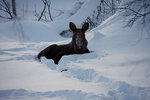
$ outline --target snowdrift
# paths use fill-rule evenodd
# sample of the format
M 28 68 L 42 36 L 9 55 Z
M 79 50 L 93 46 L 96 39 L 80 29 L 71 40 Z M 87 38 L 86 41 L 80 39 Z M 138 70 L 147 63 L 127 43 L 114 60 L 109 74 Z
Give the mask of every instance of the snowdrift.
M 52 100 L 149 100 L 150 96 L 150 77 L 149 79 L 150 71 L 150 58 L 149 54 L 150 48 L 150 36 L 148 32 L 141 27 L 141 25 L 137 23 L 132 28 L 124 27 L 126 20 L 119 12 L 115 14 L 106 20 L 100 25 L 90 31 L 86 32 L 86 37 L 89 43 L 88 48 L 93 52 L 88 54 L 78 55 L 74 55 L 64 56 L 60 61 L 59 65 L 55 65 L 52 60 L 48 60 L 43 57 L 42 62 L 35 61 L 35 57 L 39 51 L 50 45 L 55 43 L 59 44 L 63 44 L 68 43 L 72 39 L 60 37 L 59 33 L 63 30 L 68 29 L 68 25 L 69 21 L 74 21 L 78 28 L 81 23 L 88 14 L 83 16 L 80 18 L 76 15 L 80 15 L 86 9 L 88 4 L 94 4 L 99 1 L 91 2 L 94 0 L 88 0 L 83 4 L 82 8 L 78 10 L 76 14 L 71 17 L 67 19 L 58 19 L 51 23 L 47 23 L 28 20 L 15 20 L 7 22 L 0 23 L 0 99 L 5 100 L 11 100 L 9 99 L 18 100 L 43 100 L 47 99 Z M 60 72 L 65 69 L 69 71 Z M 90 9 L 91 11 L 94 7 Z

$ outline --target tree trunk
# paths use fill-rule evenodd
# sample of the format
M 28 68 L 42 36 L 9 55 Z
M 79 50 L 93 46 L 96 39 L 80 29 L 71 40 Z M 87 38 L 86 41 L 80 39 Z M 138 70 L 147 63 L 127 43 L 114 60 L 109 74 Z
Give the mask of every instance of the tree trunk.
M 15 0 L 12 0 L 12 12 L 14 16 L 17 16 L 16 9 L 16 7 Z

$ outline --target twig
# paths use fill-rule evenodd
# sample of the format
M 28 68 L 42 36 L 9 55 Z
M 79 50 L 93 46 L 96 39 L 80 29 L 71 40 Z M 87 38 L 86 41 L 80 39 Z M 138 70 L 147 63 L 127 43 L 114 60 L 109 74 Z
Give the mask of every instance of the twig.
M 45 0 L 42 0 L 44 4 L 44 7 L 39 18 L 38 17 L 38 21 L 40 21 L 43 15 L 46 8 L 46 4 Z
M 46 3 L 48 7 L 48 11 L 49 15 L 51 21 L 53 21 L 50 10 L 50 4 L 46 1 L 48 0 L 45 0 Z
M 6 2 L 5 0 L 2 0 L 5 6 L 6 6 L 5 11 L 6 9 L 5 13 L 6 11 L 9 15 L 11 20 L 13 17 L 10 11 L 9 7 Z

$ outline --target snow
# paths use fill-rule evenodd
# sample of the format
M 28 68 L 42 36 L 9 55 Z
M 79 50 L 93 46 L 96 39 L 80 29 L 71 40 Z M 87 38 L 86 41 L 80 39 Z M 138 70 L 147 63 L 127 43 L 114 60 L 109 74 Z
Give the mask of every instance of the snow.
M 56 8 L 66 10 L 65 14 L 58 17 L 52 22 L 39 22 L 31 18 L 23 19 L 17 19 L 5 22 L 1 21 L 0 26 L 0 100 L 149 100 L 150 96 L 150 52 L 149 54 L 150 48 L 150 36 L 148 32 L 141 27 L 141 25 L 137 23 L 132 28 L 126 27 L 125 29 L 124 25 L 126 24 L 127 18 L 126 19 L 118 12 L 110 17 L 98 26 L 90 31 L 86 32 L 86 37 L 88 41 L 88 47 L 92 52 L 88 54 L 64 56 L 60 61 L 58 65 L 55 65 L 53 61 L 42 58 L 40 62 L 35 59 L 35 56 L 42 50 L 46 47 L 54 43 L 59 44 L 63 44 L 68 43 L 72 40 L 69 38 L 63 38 L 58 34 L 63 30 L 69 29 L 69 22 L 72 21 L 78 26 L 76 27 L 81 27 L 81 24 L 84 20 L 95 8 L 99 0 L 94 1 L 92 0 L 80 0 L 83 4 L 80 9 L 76 8 L 71 8 L 76 4 L 76 0 L 69 0 L 65 1 L 69 4 L 65 4 L 64 0 L 62 2 L 67 6 L 63 7 L 57 0 L 52 2 L 52 6 L 57 5 Z M 68 12 L 74 11 L 76 10 L 74 15 L 70 16 L 66 16 Z M 69 69 L 67 71 L 60 72 L 65 69 Z M 89 8 L 87 13 L 84 11 Z M 88 7 L 92 5 L 92 8 Z M 71 4 L 68 6 L 66 5 Z

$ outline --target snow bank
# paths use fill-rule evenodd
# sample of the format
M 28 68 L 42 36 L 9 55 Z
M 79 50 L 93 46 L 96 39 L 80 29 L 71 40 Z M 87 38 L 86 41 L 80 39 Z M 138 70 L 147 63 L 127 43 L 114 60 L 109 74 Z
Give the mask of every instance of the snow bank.
M 12 40 L 17 41 L 34 42 L 38 42 L 47 41 L 47 42 L 64 40 L 58 33 L 57 27 L 54 25 L 52 26 L 48 24 L 42 22 L 30 21 L 25 21 L 13 20 L 15 21 L 11 21 L 6 23 L 1 23 L 0 26 L 0 31 L 1 29 L 0 35 L 2 35 L 1 40 L 1 42 L 5 41 L 9 41 L 9 39 Z
M 149 54 L 150 48 L 149 44 L 150 42 L 149 33 L 142 29 L 141 25 L 137 24 L 131 28 L 124 28 L 125 22 L 126 24 L 126 19 L 117 13 L 112 16 L 105 21 L 100 25 L 94 29 L 86 33 L 86 36 L 89 43 L 88 47 L 92 52 L 88 54 L 78 55 L 74 55 L 64 56 L 60 61 L 59 65 L 55 65 L 53 61 L 42 58 L 42 62 L 35 61 L 35 56 L 43 49 L 48 46 L 55 43 L 59 44 L 63 44 L 68 43 L 71 39 L 62 38 L 62 37 L 58 35 L 62 30 L 70 28 L 68 26 L 69 21 L 75 21 L 78 28 L 86 16 L 91 13 L 84 14 L 85 8 L 86 10 L 89 4 L 96 5 L 98 1 L 86 0 L 81 8 L 71 17 L 67 19 L 62 19 L 56 20 L 51 23 L 47 23 L 28 20 L 16 20 L 8 22 L 4 22 L 0 24 L 0 82 L 0 99 L 5 100 L 13 99 L 18 100 L 29 100 L 27 99 L 35 100 L 39 99 L 43 100 L 47 99 L 54 100 L 118 100 L 149 100 L 150 96 L 150 79 L 149 77 L 150 73 L 149 69 L 150 62 L 150 58 Z M 28 41 L 21 43 L 17 40 L 21 40 Z M 93 7 L 88 10 L 92 11 L 96 6 Z M 65 69 L 69 71 L 60 72 Z M 80 17 L 79 15 L 83 13 Z
M 92 94 L 88 93 L 85 93 L 81 91 L 67 90 L 57 91 L 51 92 L 53 91 L 44 92 L 40 92 L 28 91 L 23 89 L 20 89 L 16 90 L 1 90 L 0 93 L 0 99 L 7 100 L 11 99 L 20 100 L 40 100 L 38 99 L 43 100 L 48 100 L 46 99 L 51 100 L 97 100 L 101 99 L 101 97 L 93 94 L 91 93 Z

